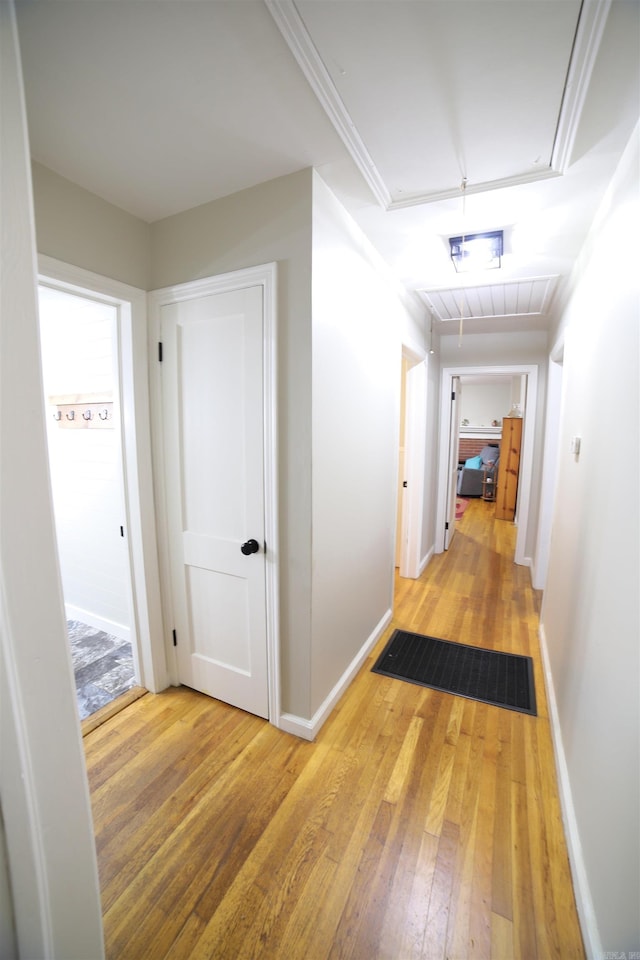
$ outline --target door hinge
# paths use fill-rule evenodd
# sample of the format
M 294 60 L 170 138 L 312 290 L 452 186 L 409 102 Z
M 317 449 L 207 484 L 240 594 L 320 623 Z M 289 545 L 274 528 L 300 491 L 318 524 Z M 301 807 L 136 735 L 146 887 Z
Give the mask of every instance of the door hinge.
M 451 396 L 451 400 L 453 401 L 454 399 L 455 401 L 456 395 L 455 391 L 452 391 Z
M 406 480 L 402 482 L 404 483 L 402 484 L 403 488 L 407 488 L 407 484 L 408 485 Z
M 177 645 L 177 634 L 175 629 L 172 630 L 173 646 L 176 647 Z
M 124 526 L 122 525 L 120 525 L 120 534 L 121 538 L 124 538 Z
M 163 344 L 162 342 L 158 342 L 158 360 L 159 362 L 163 362 Z
M 445 522 L 445 531 L 448 531 L 449 529 L 449 522 Z

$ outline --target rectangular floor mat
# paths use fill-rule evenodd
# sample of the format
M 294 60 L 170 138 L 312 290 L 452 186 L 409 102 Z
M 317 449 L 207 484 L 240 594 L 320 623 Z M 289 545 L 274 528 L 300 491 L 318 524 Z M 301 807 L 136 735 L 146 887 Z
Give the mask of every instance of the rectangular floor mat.
M 531 657 L 503 653 L 403 631 L 396 630 L 373 668 L 373 672 L 531 715 L 537 715 L 532 661 Z

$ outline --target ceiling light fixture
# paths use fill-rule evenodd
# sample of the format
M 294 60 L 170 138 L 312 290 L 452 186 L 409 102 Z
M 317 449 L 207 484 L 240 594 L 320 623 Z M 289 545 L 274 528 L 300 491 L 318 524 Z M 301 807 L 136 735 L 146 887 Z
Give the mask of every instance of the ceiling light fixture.
M 496 269 L 501 267 L 501 260 L 503 253 L 503 230 L 473 234 L 469 234 L 449 239 L 451 258 L 457 273 L 468 272 L 473 270 Z

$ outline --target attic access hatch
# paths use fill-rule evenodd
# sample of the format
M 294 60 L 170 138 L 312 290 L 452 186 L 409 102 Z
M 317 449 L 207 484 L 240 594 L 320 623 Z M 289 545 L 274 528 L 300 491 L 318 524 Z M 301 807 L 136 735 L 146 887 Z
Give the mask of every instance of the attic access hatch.
M 471 286 L 460 286 L 418 291 L 438 321 L 454 321 L 472 319 L 485 319 L 515 317 L 544 317 L 548 312 L 558 279 L 558 275 Z

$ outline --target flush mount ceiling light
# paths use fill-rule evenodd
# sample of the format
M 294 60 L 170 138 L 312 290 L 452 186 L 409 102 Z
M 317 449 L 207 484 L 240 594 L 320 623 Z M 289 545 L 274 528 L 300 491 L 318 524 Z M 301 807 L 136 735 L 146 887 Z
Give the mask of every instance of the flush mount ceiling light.
M 451 256 L 456 272 L 468 272 L 473 270 L 500 269 L 503 250 L 503 231 L 496 231 L 465 235 L 449 239 Z

